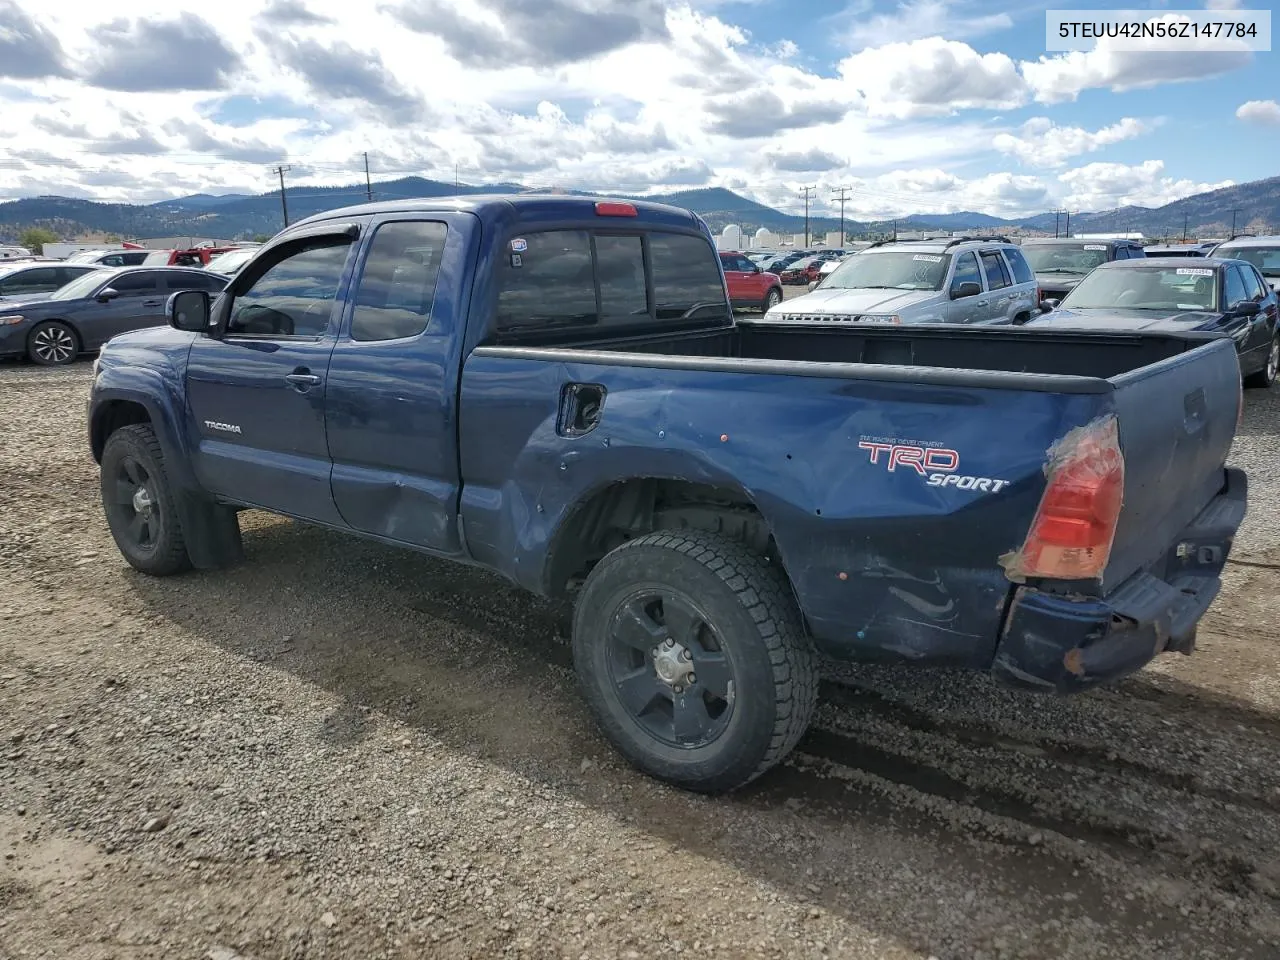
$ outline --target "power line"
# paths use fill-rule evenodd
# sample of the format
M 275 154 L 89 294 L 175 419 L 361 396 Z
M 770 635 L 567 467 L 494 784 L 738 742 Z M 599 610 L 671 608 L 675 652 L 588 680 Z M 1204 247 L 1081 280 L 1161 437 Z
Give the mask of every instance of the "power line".
M 280 194 L 284 227 L 289 227 L 289 221 L 284 175 L 292 167 L 284 165 L 278 165 L 275 170 L 279 177 L 280 187 Z

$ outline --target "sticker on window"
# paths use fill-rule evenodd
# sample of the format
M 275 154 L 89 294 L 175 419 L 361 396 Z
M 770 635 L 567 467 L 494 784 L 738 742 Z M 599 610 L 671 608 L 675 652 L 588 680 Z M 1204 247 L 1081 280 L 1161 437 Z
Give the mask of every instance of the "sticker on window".
M 913 258 L 914 261 L 918 261 L 934 263 L 938 263 L 942 262 L 943 258 L 942 256 L 934 255 L 915 255 Z
M 512 239 L 510 243 L 510 248 L 513 253 L 517 254 L 526 252 L 528 247 L 527 240 L 522 238 Z
M 1180 276 L 1212 277 L 1214 273 L 1213 269 L 1203 268 L 1176 268 L 1176 274 Z
M 513 268 L 520 268 L 522 265 L 522 256 L 516 253 L 512 253 L 510 261 Z
M 1089 251 L 1104 251 L 1107 249 L 1106 245 L 1096 244 L 1085 244 L 1082 250 Z

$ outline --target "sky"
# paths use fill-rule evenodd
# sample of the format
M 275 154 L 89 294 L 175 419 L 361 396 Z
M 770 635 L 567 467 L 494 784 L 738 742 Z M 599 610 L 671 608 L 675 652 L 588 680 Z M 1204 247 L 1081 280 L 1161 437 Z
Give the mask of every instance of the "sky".
M 1046 53 L 1045 8 L 1116 9 L 1086 0 L 821 0 L 259 0 L 183 5 L 166 0 L 90 3 L 79 0 L 0 0 L 0 199 L 51 194 L 109 201 L 150 202 L 196 193 L 262 193 L 278 185 L 274 166 L 285 163 L 291 188 L 362 181 L 366 153 L 374 181 L 408 174 L 471 183 L 518 182 L 531 187 L 650 193 L 720 185 L 781 209 L 796 211 L 808 186 L 817 213 L 832 213 L 833 190 L 847 188 L 849 217 L 872 218 L 965 210 L 1015 217 L 1049 210 L 1096 211 L 1129 204 L 1157 206 L 1197 192 L 1274 175 L 1280 155 L 1280 77 L 1274 52 L 1125 52 L 1105 45 L 1084 52 Z M 1229 0 L 1171 3 L 1126 3 L 1156 11 L 1251 6 Z

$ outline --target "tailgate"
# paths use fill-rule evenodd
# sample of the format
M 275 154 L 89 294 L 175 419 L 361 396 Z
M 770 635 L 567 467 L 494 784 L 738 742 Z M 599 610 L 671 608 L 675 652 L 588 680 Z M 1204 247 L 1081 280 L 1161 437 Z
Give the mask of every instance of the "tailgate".
M 1182 532 L 1224 486 L 1224 464 L 1232 444 L 1240 410 L 1241 373 L 1233 340 L 1221 337 L 1169 359 L 1111 378 L 1125 472 L 1123 501 L 1103 588 L 1112 589 L 1133 574 L 1165 556 Z

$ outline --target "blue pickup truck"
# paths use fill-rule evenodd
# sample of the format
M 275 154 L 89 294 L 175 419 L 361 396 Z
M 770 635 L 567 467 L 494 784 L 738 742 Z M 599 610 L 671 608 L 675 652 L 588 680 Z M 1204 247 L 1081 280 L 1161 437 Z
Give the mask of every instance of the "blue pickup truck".
M 687 211 L 658 204 L 521 196 L 381 203 L 333 211 L 293 225 L 258 251 L 220 295 L 184 290 L 169 299 L 169 325 L 113 338 L 96 361 L 88 421 L 107 522 L 126 561 L 153 576 L 227 566 L 243 558 L 237 512 L 250 507 L 493 570 L 543 597 L 574 597 L 574 660 L 587 701 L 607 737 L 643 771 L 692 790 L 723 791 L 747 783 L 784 757 L 803 734 L 815 704 L 819 656 L 969 666 L 1030 690 L 1069 693 L 1133 672 L 1164 651 L 1190 652 L 1246 508 L 1246 476 L 1224 466 L 1241 410 L 1240 374 L 1232 341 L 1211 334 L 1042 331 L 733 319 L 719 258 L 705 223 Z

